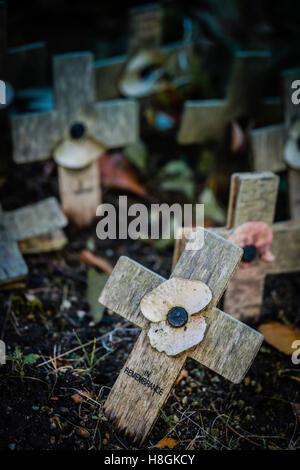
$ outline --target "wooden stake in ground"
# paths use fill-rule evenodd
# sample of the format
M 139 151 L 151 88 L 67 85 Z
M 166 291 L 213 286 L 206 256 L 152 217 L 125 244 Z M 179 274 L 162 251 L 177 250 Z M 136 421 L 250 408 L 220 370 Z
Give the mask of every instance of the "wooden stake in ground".
M 233 71 L 231 76 L 226 99 L 216 100 L 209 100 L 189 101 L 185 102 L 178 137 L 179 144 L 193 144 L 197 143 L 201 144 L 211 141 L 219 141 L 225 137 L 225 132 L 230 123 L 241 120 L 248 122 L 250 124 L 251 119 L 255 118 L 258 113 L 263 91 L 263 80 L 271 56 L 266 52 L 239 52 L 236 56 Z M 263 106 L 266 108 L 270 107 L 277 110 L 278 106 L 277 102 L 268 102 Z
M 52 197 L 39 202 L 35 204 L 11 211 L 4 212 L 0 205 L 0 238 L 1 242 L 0 253 L 0 285 L 10 283 L 18 280 L 24 277 L 28 272 L 27 268 L 19 249 L 18 242 L 26 241 L 28 244 L 33 237 L 44 236 L 60 229 L 67 225 L 67 220 L 62 212 L 56 199 Z
M 159 410 L 164 404 L 176 379 L 184 365 L 187 357 L 191 357 L 235 383 L 240 382 L 250 366 L 260 346 L 263 338 L 260 334 L 215 307 L 223 293 L 241 258 L 243 250 L 208 230 L 198 229 L 196 239 L 203 239 L 203 244 L 197 249 L 186 249 L 182 255 L 172 274 L 171 279 L 184 279 L 192 281 L 202 281 L 212 294 L 212 299 L 205 309 L 192 316 L 206 324 L 205 331 L 199 337 L 199 344 L 174 356 L 159 351 L 151 346 L 148 334 L 155 324 L 147 319 L 140 309 L 144 309 L 142 299 L 166 280 L 132 260 L 125 257 L 120 258 L 101 294 L 100 301 L 105 306 L 143 329 L 105 404 L 105 413 L 114 424 L 117 431 L 132 439 L 136 444 L 141 445 L 151 430 L 159 414 Z M 168 318 L 170 333 L 184 336 L 189 324 L 176 328 L 169 317 L 169 310 Z M 170 300 L 170 295 L 165 298 L 159 296 L 163 308 Z M 190 295 L 193 296 L 193 288 L 190 288 Z
M 76 224 L 80 226 L 88 225 L 95 218 L 97 206 L 101 203 L 100 182 L 97 160 L 106 148 L 117 148 L 133 142 L 138 138 L 138 105 L 132 100 L 117 100 L 109 102 L 99 103 L 95 101 L 95 83 L 93 54 L 85 52 L 57 56 L 53 58 L 54 90 L 54 108 L 46 112 L 12 116 L 12 127 L 14 159 L 16 163 L 23 163 L 46 160 L 53 155 L 59 166 L 59 186 L 63 209 L 68 217 Z
M 262 172 L 260 173 L 237 173 L 232 175 L 228 213 L 227 228 L 209 228 L 226 239 L 234 237 L 241 225 L 246 227 L 246 237 L 253 228 L 253 223 L 261 222 L 267 226 L 262 228 L 266 231 L 254 235 L 250 244 L 255 245 L 254 258 L 246 266 L 242 265 L 233 276 L 227 288 L 224 301 L 224 309 L 236 318 L 249 323 L 257 322 L 260 317 L 263 298 L 265 279 L 267 275 L 300 271 L 300 223 L 289 221 L 285 222 L 273 223 L 277 196 L 278 182 L 279 178 L 271 172 Z M 264 237 L 268 236 L 268 227 L 272 230 L 273 240 L 269 247 L 270 252 L 274 255 L 274 261 L 265 261 L 266 256 L 259 256 L 258 251 L 264 247 Z M 177 240 L 174 253 L 173 267 L 174 268 L 184 249 L 192 229 L 185 228 L 185 237 Z M 270 244 L 267 239 L 266 245 Z M 257 226 L 260 231 L 261 226 Z
M 300 220 L 300 151 L 299 147 L 300 131 L 300 106 L 292 103 L 292 95 L 295 90 L 292 86 L 293 82 L 300 78 L 300 68 L 283 72 L 283 81 L 285 117 L 285 123 L 256 129 L 252 132 L 250 137 L 252 146 L 254 169 L 257 171 L 269 170 L 275 172 L 279 172 L 288 169 L 289 202 L 291 219 Z

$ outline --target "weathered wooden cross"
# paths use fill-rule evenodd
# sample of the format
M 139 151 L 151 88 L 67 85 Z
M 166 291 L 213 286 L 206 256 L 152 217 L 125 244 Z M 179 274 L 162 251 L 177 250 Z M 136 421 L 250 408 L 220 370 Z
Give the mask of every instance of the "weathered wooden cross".
M 171 276 L 172 280 L 185 279 L 193 281 L 201 281 L 212 291 L 212 300 L 202 312 L 194 316 L 207 324 L 202 341 L 194 347 L 172 356 L 151 347 L 148 335 L 150 326 L 156 324 L 148 321 L 140 310 L 141 302 L 145 295 L 164 283 L 165 279 L 132 260 L 125 257 L 120 258 L 102 291 L 99 301 L 108 308 L 140 327 L 142 331 L 105 404 L 105 413 L 114 424 L 118 432 L 123 433 L 139 445 L 143 443 L 158 417 L 159 411 L 167 399 L 171 389 L 187 358 L 191 357 L 235 383 L 241 382 L 259 349 L 263 338 L 260 334 L 215 307 L 223 293 L 241 258 L 242 249 L 209 231 L 199 228 L 196 235 L 205 237 L 201 249 L 184 250 Z M 180 328 L 173 328 L 168 312 L 169 329 L 179 338 L 189 331 L 189 324 Z M 170 302 L 171 295 L 166 298 L 159 297 L 162 307 Z M 182 295 L 188 299 L 193 297 L 193 287 Z M 163 312 L 154 310 L 155 315 Z
M 185 103 L 178 135 L 178 142 L 181 144 L 192 144 L 197 143 L 201 144 L 211 141 L 221 141 L 224 137 L 227 126 L 232 122 L 240 118 L 252 119 L 257 115 L 262 97 L 264 77 L 270 58 L 270 54 L 266 52 L 238 52 L 236 55 L 233 70 L 231 75 L 226 99 L 187 101 Z M 278 113 L 278 103 L 275 101 L 268 101 L 264 103 L 264 113 L 267 115 Z M 268 108 L 272 108 L 272 113 L 268 112 Z
M 18 243 L 22 241 L 30 241 L 33 237 L 44 236 L 67 225 L 67 221 L 56 199 L 52 197 L 34 204 L 11 211 L 4 212 L 0 205 L 0 285 L 10 283 L 18 280 L 24 277 L 28 272 L 27 267 L 20 251 L 20 245 L 18 248 Z
M 84 52 L 56 56 L 53 58 L 54 92 L 54 108 L 46 112 L 39 112 L 12 116 L 12 130 L 14 159 L 16 163 L 24 163 L 45 160 L 54 155 L 59 165 L 59 185 L 63 208 L 68 217 L 80 226 L 87 225 L 94 219 L 97 207 L 101 201 L 98 160 L 105 147 L 110 148 L 120 147 L 135 141 L 138 136 L 138 105 L 132 100 L 117 100 L 109 102 L 95 102 L 95 82 L 93 53 Z
M 269 249 L 276 258 L 271 262 L 264 261 L 258 255 L 245 267 L 240 267 L 231 278 L 226 291 L 224 302 L 224 309 L 237 318 L 243 321 L 252 323 L 258 321 L 261 314 L 261 309 L 263 302 L 264 285 L 266 276 L 270 274 L 288 273 L 300 270 L 300 222 L 283 222 L 273 223 L 276 203 L 279 177 L 270 172 L 262 172 L 258 173 L 238 173 L 232 174 L 227 224 L 227 228 L 209 228 L 228 240 L 238 228 L 244 224 L 254 222 L 263 222 L 273 230 L 273 241 Z M 175 249 L 173 267 L 177 261 L 185 247 L 189 234 L 193 229 L 186 230 L 184 238 L 178 240 Z M 257 246 L 260 240 L 257 234 L 258 241 Z
M 162 7 L 156 3 L 145 5 L 130 9 L 129 14 L 129 20 L 128 37 L 129 37 L 127 54 L 110 58 L 98 60 L 95 65 L 96 75 L 96 86 L 98 99 L 103 100 L 117 98 L 120 94 L 120 81 L 126 73 L 126 67 L 132 57 L 136 57 L 140 64 L 139 69 L 140 74 L 153 66 L 157 66 L 157 62 L 148 62 L 143 67 L 141 56 L 137 57 L 139 51 L 157 51 L 157 56 L 153 55 L 153 59 L 158 56 L 164 60 L 170 56 L 179 58 L 179 63 L 184 64 L 188 61 L 187 57 L 192 53 L 192 43 L 186 40 L 161 46 L 162 21 L 163 13 Z M 180 75 L 180 69 L 179 67 L 176 75 Z M 182 69 L 181 74 L 185 72 Z M 123 93 L 126 91 L 122 88 Z
M 285 122 L 282 124 L 274 125 L 256 129 L 250 133 L 250 137 L 252 148 L 254 168 L 257 172 L 267 170 L 275 172 L 279 172 L 288 169 L 289 204 L 291 218 L 295 220 L 300 220 L 300 151 L 299 147 L 300 129 L 300 106 L 293 103 L 291 98 L 293 92 L 292 83 L 296 80 L 300 80 L 300 68 L 289 70 L 283 73 L 283 90 L 284 94 L 283 98 L 285 113 Z M 289 157 L 292 153 L 292 158 Z

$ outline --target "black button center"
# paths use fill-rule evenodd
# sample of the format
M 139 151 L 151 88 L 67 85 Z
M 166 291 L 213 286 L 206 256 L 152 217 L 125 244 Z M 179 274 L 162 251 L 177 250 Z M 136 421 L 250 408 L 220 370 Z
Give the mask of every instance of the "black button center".
M 172 327 L 177 328 L 184 326 L 187 323 L 188 317 L 187 311 L 184 308 L 180 307 L 174 307 L 169 310 L 167 317 L 168 322 Z
M 73 139 L 79 139 L 84 136 L 85 132 L 85 126 L 83 123 L 79 122 L 74 122 L 76 123 L 73 123 L 70 129 L 70 134 Z
M 253 245 L 246 245 L 244 248 L 244 252 L 242 257 L 242 261 L 246 262 L 250 262 L 254 260 L 256 258 L 257 254 L 257 250 L 255 246 Z

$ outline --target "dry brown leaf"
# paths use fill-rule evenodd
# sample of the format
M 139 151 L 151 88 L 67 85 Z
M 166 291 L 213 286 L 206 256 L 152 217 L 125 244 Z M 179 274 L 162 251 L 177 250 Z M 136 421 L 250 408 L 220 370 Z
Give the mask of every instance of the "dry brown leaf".
M 265 341 L 280 351 L 290 356 L 294 351 L 292 348 L 293 341 L 300 340 L 300 331 L 291 327 L 285 325 L 278 322 L 271 322 L 260 325 L 258 329 L 264 336 Z
M 79 254 L 79 260 L 83 262 L 92 266 L 96 267 L 101 270 L 107 274 L 111 274 L 113 267 L 111 263 L 107 260 L 104 258 L 94 255 L 91 251 L 87 250 L 82 250 Z
M 102 186 L 112 189 L 120 189 L 132 192 L 141 196 L 148 197 L 147 191 L 138 181 L 136 173 L 134 172 L 125 156 L 120 152 L 114 152 L 116 153 L 102 155 L 99 161 Z
M 181 381 L 182 380 L 187 377 L 189 376 L 187 375 L 189 375 L 187 370 L 185 369 L 183 369 L 180 374 L 176 381 L 176 384 L 180 383 Z
M 178 441 L 172 438 L 163 438 L 153 447 L 161 449 L 163 448 L 167 448 L 172 449 L 178 444 Z
M 72 399 L 75 403 L 79 403 L 86 400 L 86 398 L 90 398 L 90 393 L 86 391 L 82 390 L 81 389 L 80 393 L 76 393 L 71 396 Z
M 90 436 L 90 434 L 88 430 L 83 428 L 78 428 L 77 427 L 76 432 L 80 437 L 87 438 L 91 437 Z

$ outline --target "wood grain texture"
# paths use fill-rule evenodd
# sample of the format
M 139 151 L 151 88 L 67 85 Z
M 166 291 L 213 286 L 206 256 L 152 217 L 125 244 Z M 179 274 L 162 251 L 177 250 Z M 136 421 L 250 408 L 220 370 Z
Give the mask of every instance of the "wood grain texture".
M 129 40 L 128 47 L 129 55 L 139 49 L 159 47 L 161 38 L 162 26 L 162 7 L 158 4 L 151 4 L 131 9 L 129 13 L 129 35 L 128 33 Z
M 102 59 L 95 62 L 94 66 L 95 70 L 95 75 L 96 97 L 97 101 L 102 101 L 111 100 L 119 98 L 120 94 L 119 89 L 119 83 L 128 58 L 127 55 L 123 55 L 119 56 L 106 59 Z
M 62 139 L 69 137 L 70 127 L 75 122 L 82 122 L 85 126 L 87 135 L 91 136 L 109 148 L 119 147 L 136 141 L 139 134 L 138 104 L 131 100 L 120 100 L 102 103 L 96 102 L 95 73 L 92 54 L 82 52 L 57 56 L 53 58 L 54 86 L 54 108 L 51 112 L 21 114 L 13 115 L 11 122 L 13 143 L 14 147 L 13 158 L 18 163 L 23 163 L 44 160 L 51 157 L 54 150 Z
M 188 355 L 202 362 L 209 367 L 233 381 L 240 381 L 248 369 L 262 341 L 262 335 L 254 331 L 215 308 L 214 306 L 222 294 L 241 257 L 241 249 L 222 239 L 217 235 L 205 230 L 203 247 L 199 250 L 185 250 L 172 275 L 188 279 L 201 280 L 207 283 L 213 291 L 213 300 L 209 307 L 203 312 L 208 322 L 207 334 L 201 344 L 175 357 L 171 357 L 152 348 L 147 335 L 148 321 L 144 319 L 140 322 L 141 314 L 139 308 L 140 300 L 144 295 L 162 282 L 162 278 L 127 258 L 121 258 L 115 267 L 100 297 L 100 302 L 142 327 L 143 329 L 105 404 L 105 413 L 114 424 L 117 430 L 132 440 L 138 445 L 141 445 L 157 419 L 159 409 L 163 406 L 176 379 Z
M 33 254 L 42 253 L 60 250 L 67 244 L 68 240 L 63 230 L 61 229 L 57 229 L 50 232 L 24 240 L 18 241 L 19 250 L 24 254 Z
M 218 140 L 224 137 L 227 125 L 233 120 L 242 117 L 254 117 L 257 113 L 262 100 L 263 80 L 270 58 L 269 53 L 259 52 L 248 53 L 240 52 L 236 55 L 229 83 L 229 87 L 227 96 L 225 100 L 210 100 L 188 101 L 185 104 L 181 120 L 178 136 L 178 143 L 183 144 L 204 143 L 205 141 Z
M 258 321 L 260 317 L 262 308 L 265 279 L 267 275 L 300 271 L 300 223 L 285 222 L 273 225 L 274 240 L 270 249 L 275 256 L 275 261 L 271 263 L 265 262 L 259 259 L 252 262 L 248 268 L 241 268 L 236 271 L 230 282 L 225 295 L 224 307 L 230 314 L 243 321 L 252 322 Z
M 101 294 L 99 301 L 109 309 L 136 325 L 142 328 L 147 327 L 149 323 L 147 319 L 140 313 L 140 303 L 145 294 L 152 290 L 165 280 L 163 277 L 156 274 L 142 266 L 138 263 L 126 257 L 120 257 Z
M 271 250 L 275 257 L 275 261 L 271 263 L 265 262 L 258 259 L 252 262 L 248 268 L 239 268 L 232 277 L 226 291 L 224 305 L 224 310 L 242 321 L 253 323 L 260 319 L 265 279 L 268 274 L 276 274 L 300 271 L 300 222 L 285 222 L 273 224 L 272 225 L 277 195 L 278 177 L 269 172 L 253 173 L 254 174 L 245 173 L 232 175 L 228 216 L 228 228 L 209 228 L 224 238 L 229 238 L 235 228 L 242 223 L 253 221 L 262 221 L 272 226 L 274 237 Z M 180 242 L 176 241 L 173 263 L 174 266 L 185 247 L 187 242 L 184 237 Z
M 60 128 L 58 124 L 58 114 L 54 111 L 39 113 L 40 112 L 17 115 L 13 115 L 11 119 L 12 136 L 13 144 L 13 158 L 16 163 L 28 163 L 38 161 L 43 161 L 51 157 L 52 151 L 60 140 L 61 136 Z
M 50 232 L 55 229 L 64 227 L 67 225 L 67 221 L 57 201 L 53 196 L 37 203 L 11 211 L 3 212 L 1 217 L 0 228 L 1 239 L 4 240 L 18 241 L 23 240 Z
M 23 278 L 27 275 L 28 271 L 26 264 L 18 248 L 17 243 L 9 240 L 3 240 L 1 237 L 0 244 L 0 286 L 5 285 L 11 282 L 17 281 Z
M 75 116 L 85 105 L 94 103 L 95 99 L 95 89 L 93 64 L 94 58 L 92 53 L 86 52 L 79 53 L 73 53 L 54 56 L 53 60 L 54 96 L 54 104 L 55 108 L 60 110 L 60 112 Z
M 96 210 L 101 202 L 101 189 L 100 185 L 98 161 L 97 160 L 85 168 L 78 170 L 71 170 L 58 166 L 58 173 L 59 191 L 63 210 L 69 221 L 73 222 L 76 226 L 81 227 L 89 226 L 94 220 L 96 216 Z
M 252 150 L 253 160 L 253 167 L 255 171 L 264 171 L 266 170 L 275 172 L 279 172 L 284 170 L 286 166 L 283 160 L 283 153 L 285 137 L 285 126 L 282 124 L 275 125 L 256 129 L 250 133 L 250 142 Z
M 180 144 L 184 144 L 203 143 L 212 140 L 216 140 L 223 137 L 226 108 L 226 102 L 223 100 L 200 100 L 198 101 L 186 101 L 184 105 L 179 131 L 177 139 Z
M 232 175 L 231 181 L 228 213 L 227 228 L 236 227 L 250 221 L 261 221 L 269 225 L 273 223 L 276 205 L 279 177 L 270 172 L 262 172 L 258 173 L 236 173 Z

